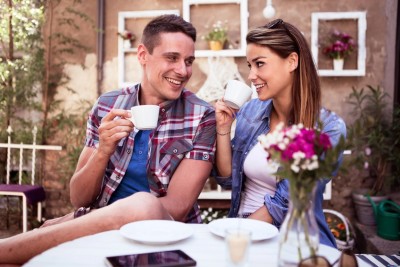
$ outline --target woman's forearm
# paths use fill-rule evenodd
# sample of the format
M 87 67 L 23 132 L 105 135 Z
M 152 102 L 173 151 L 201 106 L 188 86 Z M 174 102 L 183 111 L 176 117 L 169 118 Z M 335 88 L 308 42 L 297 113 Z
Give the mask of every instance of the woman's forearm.
M 217 132 L 216 151 L 216 164 L 219 177 L 220 176 L 227 177 L 231 176 L 232 170 L 232 160 L 231 139 L 230 132 Z

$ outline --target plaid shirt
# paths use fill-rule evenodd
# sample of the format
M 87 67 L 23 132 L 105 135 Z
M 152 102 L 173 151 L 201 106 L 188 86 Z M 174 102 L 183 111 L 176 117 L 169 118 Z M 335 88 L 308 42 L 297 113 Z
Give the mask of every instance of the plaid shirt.
M 169 182 L 180 162 L 184 158 L 213 162 L 215 154 L 215 113 L 211 106 L 198 98 L 191 92 L 184 89 L 179 99 L 172 101 L 167 101 L 160 104 L 160 114 L 157 128 L 150 135 L 147 168 L 148 180 L 151 193 L 158 197 L 166 196 Z M 138 95 L 140 84 L 134 86 L 110 92 L 102 95 L 94 106 L 89 117 L 87 125 L 86 146 L 91 147 L 97 147 L 99 143 L 99 137 L 98 128 L 102 119 L 112 109 L 122 109 L 129 110 L 133 106 L 138 105 Z M 115 152 L 111 157 L 105 170 L 101 192 L 91 207 L 97 208 L 106 206 L 111 196 L 120 183 L 128 167 L 132 154 L 135 136 L 138 131 L 133 131 L 128 137 L 121 140 L 118 144 Z M 193 209 L 189 214 L 186 221 L 191 222 L 201 223 L 200 212 L 196 202 Z

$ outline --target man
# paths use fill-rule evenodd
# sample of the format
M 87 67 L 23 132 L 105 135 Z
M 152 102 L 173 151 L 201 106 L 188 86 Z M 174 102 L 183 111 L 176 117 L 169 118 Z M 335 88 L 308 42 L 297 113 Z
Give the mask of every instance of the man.
M 104 231 L 116 229 L 129 222 L 150 219 L 169 219 L 188 222 L 201 222 L 196 201 L 211 170 L 215 149 L 215 111 L 206 103 L 184 88 L 192 74 L 192 64 L 194 60 L 194 43 L 196 39 L 196 30 L 192 25 L 176 15 L 165 15 L 153 19 L 144 29 L 142 42 L 138 47 L 137 56 L 143 70 L 143 75 L 140 84 L 120 90 L 107 93 L 101 96 L 93 108 L 88 121 L 86 143 L 78 162 L 76 170 L 70 182 L 71 202 L 76 207 L 89 207 L 94 208 L 87 214 L 88 209 L 82 208 L 75 212 L 76 219 L 68 220 L 0 241 L 0 263 L 8 263 L 21 264 L 47 249 L 64 242 L 80 237 Z M 130 106 L 152 104 L 160 106 L 159 124 L 154 131 L 137 131 L 130 119 Z

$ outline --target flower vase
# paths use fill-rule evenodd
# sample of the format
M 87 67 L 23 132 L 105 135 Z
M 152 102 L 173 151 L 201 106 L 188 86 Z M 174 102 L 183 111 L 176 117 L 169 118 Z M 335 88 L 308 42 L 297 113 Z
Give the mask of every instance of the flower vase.
M 299 262 L 305 259 L 316 255 L 319 247 L 319 231 L 314 212 L 314 201 L 316 189 L 316 183 L 306 185 L 300 182 L 294 181 L 290 185 L 290 199 L 288 212 L 281 226 L 279 238 L 279 244 L 278 263 L 280 267 L 287 266 L 298 266 Z
M 124 40 L 123 41 L 123 46 L 125 49 L 129 49 L 132 48 L 132 44 L 131 40 L 126 39 Z
M 219 41 L 209 41 L 209 45 L 210 49 L 215 51 L 220 50 L 224 49 L 223 48 L 223 43 Z
M 342 59 L 333 59 L 333 68 L 335 71 L 339 71 L 343 70 L 344 60 L 345 59 L 340 58 Z

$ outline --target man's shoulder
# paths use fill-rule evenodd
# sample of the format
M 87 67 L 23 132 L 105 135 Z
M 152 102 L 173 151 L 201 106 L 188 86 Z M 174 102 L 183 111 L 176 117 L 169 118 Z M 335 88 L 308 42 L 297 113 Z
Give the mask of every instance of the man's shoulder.
M 135 85 L 131 86 L 130 86 L 114 90 L 104 93 L 99 97 L 102 98 L 113 98 L 123 96 L 128 96 L 136 93 L 137 91 L 137 86 Z
M 107 92 L 101 95 L 98 100 L 98 105 L 103 107 L 106 108 L 120 108 L 125 109 L 130 108 L 133 104 L 136 98 L 137 92 L 137 87 L 135 86 L 129 86 L 131 87 L 127 87 Z
M 184 89 L 182 95 L 183 101 L 184 101 L 188 104 L 196 106 L 204 107 L 206 109 L 210 109 L 214 110 L 214 109 L 211 104 L 201 99 L 192 92 L 186 89 Z

